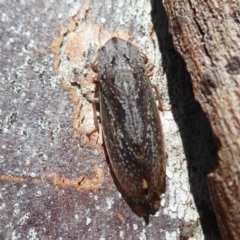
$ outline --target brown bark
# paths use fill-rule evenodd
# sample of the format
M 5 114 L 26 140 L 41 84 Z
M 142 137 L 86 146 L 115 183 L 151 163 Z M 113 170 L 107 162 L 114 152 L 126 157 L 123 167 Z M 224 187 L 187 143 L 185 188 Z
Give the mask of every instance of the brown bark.
M 166 0 L 164 4 L 169 20 L 169 30 L 172 35 L 175 48 L 182 56 L 186 64 L 187 69 L 190 73 L 194 94 L 196 99 L 200 104 L 210 122 L 214 134 L 219 142 L 218 156 L 219 160 L 218 168 L 208 176 L 208 183 L 214 208 L 221 233 L 223 239 L 239 239 L 240 235 L 240 186 L 239 182 L 240 172 L 240 143 L 239 139 L 240 129 L 240 114 L 239 110 L 240 102 L 240 90 L 239 88 L 240 80 L 240 17 L 239 10 L 240 4 L 235 1 L 206 1 L 202 0 L 192 1 L 180 1 Z
M 162 6 L 158 9 L 153 1 L 112 1 L 80 0 L 78 1 L 11 1 L 0 4 L 1 20 L 1 45 L 0 123 L 0 239 L 91 239 L 216 239 L 220 239 L 207 188 L 206 176 L 215 166 L 215 146 L 207 120 L 198 103 L 194 100 L 190 81 L 183 62 L 173 50 L 171 38 L 167 30 L 167 19 Z M 145 225 L 143 220 L 133 212 L 121 195 L 113 181 L 105 156 L 100 133 L 94 133 L 89 140 L 86 136 L 86 132 L 90 131 L 94 126 L 91 102 L 94 96 L 94 87 L 92 80 L 91 64 L 95 57 L 98 48 L 114 35 L 129 40 L 141 48 L 155 66 L 154 74 L 150 81 L 158 86 L 164 105 L 173 104 L 173 111 L 160 113 L 168 156 L 167 172 L 166 176 L 167 186 L 165 194 L 161 198 L 161 205 L 158 212 L 149 218 L 149 225 Z M 162 1 L 156 1 L 160 6 Z

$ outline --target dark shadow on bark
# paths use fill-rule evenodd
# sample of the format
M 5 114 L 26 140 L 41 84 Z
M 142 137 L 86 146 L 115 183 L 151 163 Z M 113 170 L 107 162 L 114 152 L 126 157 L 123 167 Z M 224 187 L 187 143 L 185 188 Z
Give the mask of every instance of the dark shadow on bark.
M 212 133 L 210 125 L 198 102 L 194 98 L 190 77 L 186 69 L 184 61 L 177 53 L 174 48 L 171 35 L 168 32 L 168 20 L 165 10 L 161 1 L 151 0 L 152 8 L 152 21 L 155 27 L 159 45 L 162 56 L 162 61 L 158 65 L 162 64 L 166 74 L 168 82 L 168 86 L 171 104 L 173 105 L 173 112 L 174 118 L 179 128 L 183 144 L 187 162 L 191 191 L 193 195 L 196 206 L 200 215 L 200 219 L 205 238 L 206 239 L 221 239 L 220 233 L 210 198 L 210 194 L 208 190 L 207 181 L 207 175 L 215 169 L 218 163 L 217 156 L 217 143 Z M 182 224 L 180 219 L 180 224 Z

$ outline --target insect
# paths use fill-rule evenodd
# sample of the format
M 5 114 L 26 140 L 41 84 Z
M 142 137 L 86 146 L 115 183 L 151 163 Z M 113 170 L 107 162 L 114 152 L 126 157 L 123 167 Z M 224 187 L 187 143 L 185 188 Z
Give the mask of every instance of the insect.
M 142 216 L 146 211 L 153 214 L 158 210 L 160 203 L 160 196 L 165 190 L 166 158 L 163 133 L 158 110 L 148 76 L 148 71 L 146 67 L 147 57 L 136 47 L 127 41 L 114 37 L 107 41 L 104 46 L 99 49 L 95 60 L 92 65 L 93 71 L 98 73 L 99 93 L 99 100 L 95 100 L 92 105 L 96 109 L 95 103 L 100 102 L 100 114 L 104 141 L 113 171 L 126 197 L 131 203 L 134 212 Z M 95 123 L 97 126 L 96 114 L 95 110 Z M 159 101 L 161 110 L 163 108 L 161 102 Z M 158 99 L 161 99 L 157 92 Z

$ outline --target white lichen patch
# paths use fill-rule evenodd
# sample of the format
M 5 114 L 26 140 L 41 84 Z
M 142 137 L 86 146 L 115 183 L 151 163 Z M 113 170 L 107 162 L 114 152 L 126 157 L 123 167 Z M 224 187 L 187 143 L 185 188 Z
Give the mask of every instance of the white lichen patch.
M 91 219 L 87 217 L 86 221 L 86 225 L 89 225 L 90 224 L 92 220 Z
M 24 214 L 23 217 L 22 216 L 18 222 L 18 225 L 22 226 L 26 224 L 27 224 L 27 220 L 29 219 L 31 214 L 30 213 L 29 211 L 28 213 Z
M 107 198 L 107 208 L 110 209 L 112 208 L 112 205 L 114 202 L 113 198 Z
M 178 127 L 173 117 L 172 113 L 165 113 L 160 115 L 163 123 L 163 130 L 166 136 L 165 140 L 166 144 L 166 151 L 168 155 L 168 163 L 166 173 L 168 184 L 167 190 L 166 194 L 161 196 L 161 206 L 165 215 L 174 219 L 178 220 L 183 221 L 187 224 L 193 225 L 195 229 L 194 234 L 202 235 L 202 229 L 197 223 L 199 216 L 192 194 L 190 190 L 190 186 L 187 166 L 187 162 L 183 152 L 179 151 L 183 148 L 182 141 L 178 133 L 179 131 Z M 166 239 L 171 240 L 178 239 L 180 233 L 180 229 L 176 228 L 174 232 L 166 231 L 165 234 Z
M 34 228 L 30 228 L 27 235 L 27 239 L 30 240 L 37 240 L 40 239 L 36 236 L 38 235 L 36 229 Z

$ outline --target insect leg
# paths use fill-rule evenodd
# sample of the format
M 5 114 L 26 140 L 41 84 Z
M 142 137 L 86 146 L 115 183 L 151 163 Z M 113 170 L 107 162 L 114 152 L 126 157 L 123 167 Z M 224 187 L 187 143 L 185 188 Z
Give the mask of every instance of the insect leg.
M 99 100 L 100 99 L 97 98 L 93 99 L 92 104 L 93 108 L 94 120 L 94 124 L 97 132 L 99 129 L 97 118 L 97 115 L 96 104 L 99 104 Z
M 149 64 L 148 68 L 146 69 L 146 73 L 148 77 L 149 77 L 153 76 L 153 72 L 152 71 L 155 66 L 154 64 Z
M 167 106 L 163 106 L 160 95 L 158 89 L 156 85 L 152 84 L 152 89 L 153 87 L 156 93 L 157 99 L 159 104 L 158 108 L 162 111 L 167 111 L 172 109 L 172 106 L 171 105 Z M 150 64 L 146 70 L 146 73 L 148 77 L 149 77 L 153 76 L 153 72 L 152 71 L 155 66 L 153 65 L 155 64 Z
M 162 102 L 158 89 L 156 85 L 152 84 L 152 88 L 154 88 L 157 98 L 159 104 L 158 107 L 161 111 L 168 111 L 172 109 L 172 105 L 167 106 L 163 106 Z
M 156 85 L 152 84 L 151 85 L 153 89 L 154 87 L 154 89 L 156 93 L 156 94 L 159 104 L 158 108 L 162 111 L 164 110 L 164 109 L 161 99 L 159 92 Z M 153 65 L 155 64 L 150 64 L 146 70 L 146 73 L 148 77 L 149 77 L 153 76 L 153 72 L 152 71 L 155 66 Z

